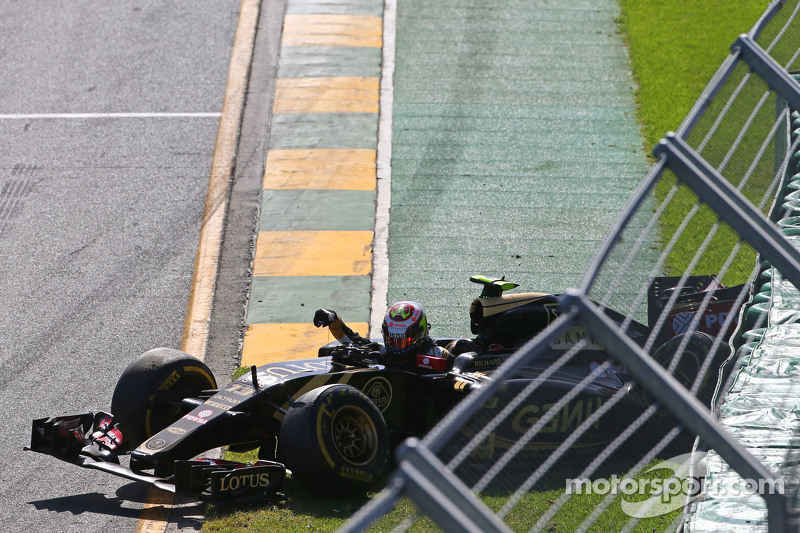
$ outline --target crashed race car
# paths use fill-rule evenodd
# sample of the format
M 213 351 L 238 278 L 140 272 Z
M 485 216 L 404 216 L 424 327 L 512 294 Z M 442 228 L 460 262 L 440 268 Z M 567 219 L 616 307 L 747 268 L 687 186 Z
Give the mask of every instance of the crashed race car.
M 471 339 L 434 339 L 439 346 L 459 347 L 448 360 L 422 356 L 417 373 L 385 364 L 375 343 L 365 339 L 349 344 L 332 343 L 320 348 L 318 358 L 254 366 L 239 378 L 219 388 L 207 365 L 186 353 L 162 347 L 141 354 L 126 368 L 115 387 L 110 412 L 90 413 L 33 420 L 30 449 L 83 467 L 96 469 L 186 496 L 213 502 L 265 501 L 282 498 L 286 472 L 315 494 L 338 496 L 363 492 L 375 486 L 389 469 L 393 447 L 407 437 L 423 435 L 459 401 L 492 378 L 493 371 L 558 315 L 558 295 L 539 293 L 503 294 L 518 285 L 505 280 L 473 275 L 469 280 L 482 286 L 481 294 L 470 306 Z M 562 353 L 583 338 L 588 342 L 571 363 L 548 376 L 537 389 L 535 404 L 519 406 L 530 414 L 553 404 L 608 357 L 602 347 L 577 328 L 551 343 L 552 354 Z M 554 450 L 576 426 L 631 380 L 625 369 L 615 364 L 568 404 L 551 431 L 539 433 L 534 444 L 537 450 Z M 693 336 L 676 371 L 692 380 L 712 347 L 715 320 L 706 320 L 709 329 L 687 333 Z M 624 429 L 625 419 L 606 415 L 578 441 L 583 449 L 605 445 Z M 679 296 L 680 313 L 692 313 L 705 292 L 724 290 L 711 276 L 699 278 Z M 684 333 L 665 327 L 652 357 L 668 365 Z M 253 464 L 197 457 L 221 446 L 233 451 L 260 450 Z M 538 378 L 554 359 L 543 357 L 533 361 L 506 388 L 511 392 Z M 677 278 L 656 278 L 651 286 L 650 307 L 658 312 L 677 283 Z M 715 361 L 698 396 L 707 401 L 717 380 L 713 370 L 729 354 L 726 347 L 711 355 Z M 492 447 L 480 449 L 481 458 L 490 460 L 514 442 L 514 434 L 492 438 Z M 631 320 L 625 332 L 641 345 L 651 332 L 651 327 Z M 621 407 L 640 412 L 647 406 L 638 389 L 632 388 Z M 715 298 L 712 313 L 738 313 L 727 298 Z M 608 308 L 605 313 L 620 324 L 625 317 Z

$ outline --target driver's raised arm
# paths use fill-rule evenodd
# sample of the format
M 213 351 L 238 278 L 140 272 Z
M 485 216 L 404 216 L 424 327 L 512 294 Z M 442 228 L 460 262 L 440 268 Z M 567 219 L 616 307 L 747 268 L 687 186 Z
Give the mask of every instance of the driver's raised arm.
M 313 323 L 316 327 L 328 327 L 336 340 L 343 344 L 347 343 L 364 344 L 368 344 L 369 340 L 362 337 L 347 326 L 341 319 L 335 311 L 324 309 L 318 309 L 315 313 Z

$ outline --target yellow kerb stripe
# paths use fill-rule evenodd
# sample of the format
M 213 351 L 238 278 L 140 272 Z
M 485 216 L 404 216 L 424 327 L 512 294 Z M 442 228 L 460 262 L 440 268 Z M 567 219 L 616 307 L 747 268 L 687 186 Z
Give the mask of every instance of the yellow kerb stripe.
M 367 275 L 371 272 L 371 250 L 373 234 L 371 231 L 268 231 L 259 233 L 257 240 L 253 276 L 334 276 Z
M 277 79 L 273 105 L 273 113 L 319 113 L 354 112 L 377 113 L 379 105 L 379 79 L 374 77 L 332 77 L 330 78 L 293 78 Z
M 382 46 L 382 18 L 378 16 L 362 15 L 337 15 L 333 14 L 325 15 L 314 14 L 310 15 L 285 15 L 282 39 L 282 46 L 335 46 L 358 47 L 374 47 L 378 48 Z
M 303 359 L 316 358 L 320 347 L 336 340 L 326 328 L 317 328 L 311 324 L 282 323 L 271 323 L 267 324 L 251 324 L 245 334 L 241 366 L 261 365 L 274 362 Z M 365 332 L 369 329 L 367 323 L 354 323 L 349 325 L 355 332 Z
M 327 189 L 350 190 L 374 190 L 376 178 L 376 151 L 368 149 L 314 149 L 312 150 L 272 150 L 268 152 L 263 184 L 264 189 Z

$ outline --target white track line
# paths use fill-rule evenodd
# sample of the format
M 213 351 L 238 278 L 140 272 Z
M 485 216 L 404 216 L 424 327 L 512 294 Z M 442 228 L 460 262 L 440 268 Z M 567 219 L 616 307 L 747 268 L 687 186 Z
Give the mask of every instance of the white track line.
M 173 113 L 167 112 L 146 112 L 142 113 L 128 112 L 122 112 L 118 113 L 44 113 L 22 114 L 0 114 L 0 120 L 23 120 L 46 119 L 96 119 L 119 118 L 220 118 L 221 112 L 189 112 L 183 113 L 177 112 Z
M 372 254 L 373 256 L 370 323 L 370 339 L 381 335 L 381 325 L 388 302 L 388 279 L 389 261 L 388 256 L 389 216 L 391 201 L 392 114 L 393 100 L 393 76 L 395 63 L 396 15 L 396 0 L 385 0 L 383 18 L 382 70 L 381 77 L 377 153 L 377 202 Z

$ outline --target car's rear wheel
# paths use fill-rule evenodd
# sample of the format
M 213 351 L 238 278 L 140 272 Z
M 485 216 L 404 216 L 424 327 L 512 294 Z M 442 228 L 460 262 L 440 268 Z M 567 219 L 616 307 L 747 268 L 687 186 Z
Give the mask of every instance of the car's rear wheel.
M 707 358 L 712 356 L 710 352 L 714 341 L 709 335 L 701 332 L 694 332 L 686 339 L 686 334 L 676 336 L 666 342 L 653 354 L 653 358 L 665 368 L 669 367 L 680 345 L 685 342 L 685 347 L 675 368 L 673 374 L 676 379 L 689 390 Z M 709 406 L 714 391 L 721 362 L 717 356 L 724 350 L 720 349 L 714 354 L 715 360 L 710 363 L 706 372 L 702 378 L 696 396 L 704 405 Z M 728 346 L 722 343 L 723 348 Z
M 186 398 L 196 397 L 203 391 L 217 388 L 216 382 L 211 371 L 203 362 L 189 354 L 171 348 L 156 348 L 140 355 L 129 364 L 120 377 L 113 393 L 111 411 L 119 425 L 124 439 L 123 445 L 126 449 L 131 450 L 185 414 L 189 409 L 181 405 L 181 401 Z
M 287 412 L 283 420 L 279 438 L 282 457 L 293 478 L 314 493 L 325 495 L 345 495 L 361 493 L 375 485 L 385 472 L 390 454 L 390 441 L 388 427 L 379 410 L 369 398 L 356 388 L 346 385 L 331 385 L 315 389 L 301 396 Z

